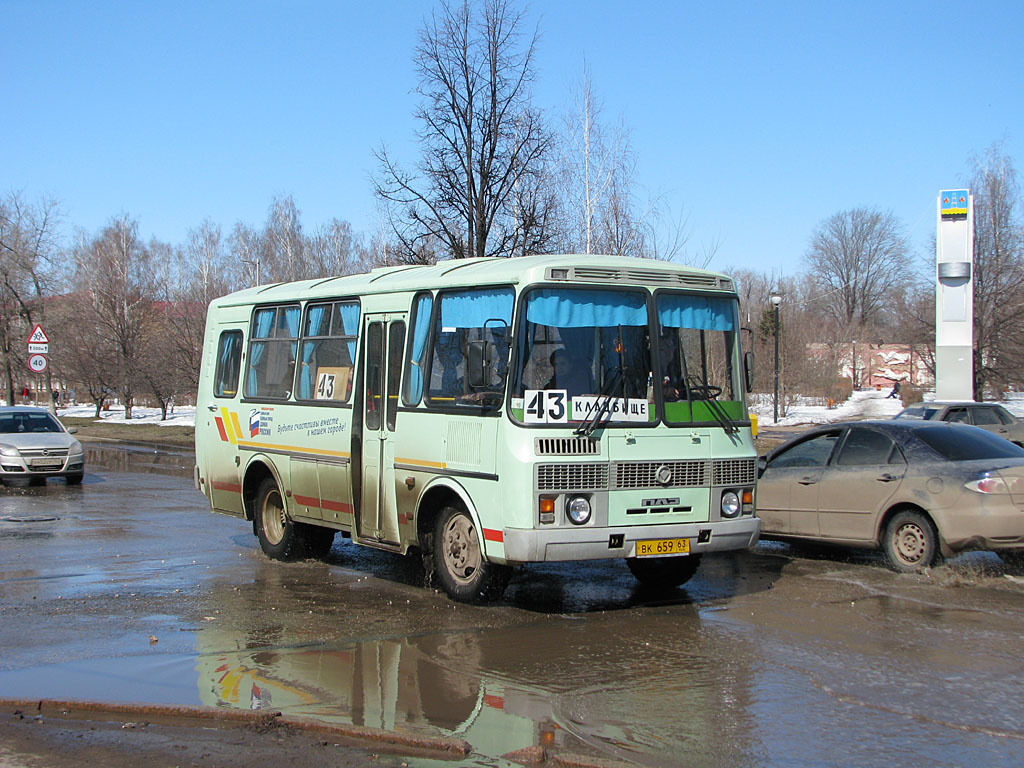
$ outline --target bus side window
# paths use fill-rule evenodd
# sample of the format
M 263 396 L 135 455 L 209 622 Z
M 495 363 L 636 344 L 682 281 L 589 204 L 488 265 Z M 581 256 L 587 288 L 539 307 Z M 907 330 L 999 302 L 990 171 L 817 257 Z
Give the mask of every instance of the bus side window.
M 418 405 L 422 398 L 424 386 L 424 372 L 427 366 L 428 339 L 433 301 L 433 296 L 427 292 L 416 297 L 410 328 L 411 332 L 410 345 L 403 397 L 404 405 L 411 406 Z
M 353 365 L 355 357 L 361 305 L 356 301 L 339 302 L 311 304 L 307 306 L 301 344 L 297 397 L 301 400 L 312 400 L 339 403 L 347 402 L 351 393 Z
M 299 305 L 257 308 L 254 313 L 251 331 L 245 393 L 246 397 L 268 399 L 286 399 L 290 397 L 294 378 L 295 363 L 299 330 Z
M 495 287 L 445 292 L 440 295 L 440 309 L 438 322 L 434 330 L 428 390 L 428 403 L 437 406 L 494 404 L 500 401 L 505 387 L 510 338 L 509 329 L 511 322 L 514 294 L 511 288 Z M 485 340 L 493 345 L 493 363 L 491 380 L 482 387 L 471 386 L 466 375 L 466 360 L 469 344 Z
M 217 355 L 217 364 L 214 383 L 214 396 L 220 398 L 234 398 L 237 394 L 238 382 L 240 370 L 242 343 L 242 332 L 237 330 L 222 332 L 219 341 Z

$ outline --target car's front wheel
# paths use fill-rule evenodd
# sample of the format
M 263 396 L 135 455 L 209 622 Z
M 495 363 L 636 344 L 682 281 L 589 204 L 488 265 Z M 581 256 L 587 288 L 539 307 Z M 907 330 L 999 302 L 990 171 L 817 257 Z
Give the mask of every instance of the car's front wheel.
M 890 564 L 898 572 L 914 572 L 933 565 L 939 560 L 938 534 L 934 524 L 926 515 L 915 511 L 905 510 L 893 516 L 886 527 L 883 548 Z

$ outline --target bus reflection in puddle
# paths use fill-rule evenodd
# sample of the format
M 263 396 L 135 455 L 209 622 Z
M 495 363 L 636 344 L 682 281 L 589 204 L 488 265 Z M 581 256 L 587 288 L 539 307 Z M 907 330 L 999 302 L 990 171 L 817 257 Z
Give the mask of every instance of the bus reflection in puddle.
M 470 742 L 478 753 L 496 756 L 535 745 L 552 746 L 569 738 L 553 721 L 551 693 L 526 690 L 447 668 L 430 657 L 448 656 L 451 650 L 438 652 L 438 645 L 461 643 L 460 652 L 472 652 L 475 644 L 464 635 L 435 636 L 359 642 L 332 648 L 261 649 L 202 656 L 198 660 L 200 698 L 205 705 L 281 712 L 290 717 L 309 717 L 326 723 L 345 724 L 427 736 L 457 736 Z

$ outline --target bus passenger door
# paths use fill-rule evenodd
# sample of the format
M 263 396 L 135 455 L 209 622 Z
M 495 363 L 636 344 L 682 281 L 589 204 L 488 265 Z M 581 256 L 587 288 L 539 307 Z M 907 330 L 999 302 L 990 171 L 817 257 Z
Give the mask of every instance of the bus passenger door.
M 240 470 L 241 459 L 237 443 L 248 436 L 241 422 L 249 420 L 249 409 L 239 403 L 239 392 L 243 342 L 243 332 L 234 323 L 230 326 L 225 324 L 217 337 L 216 348 L 207 349 L 204 364 L 213 374 L 211 383 L 204 381 L 197 401 L 196 432 L 202 451 L 196 455 L 203 457 L 201 470 L 206 484 L 205 492 L 215 510 L 239 516 L 244 516 Z
M 395 544 L 399 543 L 394 461 L 394 437 L 405 343 L 405 315 L 370 315 L 365 316 L 363 353 L 364 379 L 361 503 L 359 509 L 358 536 Z

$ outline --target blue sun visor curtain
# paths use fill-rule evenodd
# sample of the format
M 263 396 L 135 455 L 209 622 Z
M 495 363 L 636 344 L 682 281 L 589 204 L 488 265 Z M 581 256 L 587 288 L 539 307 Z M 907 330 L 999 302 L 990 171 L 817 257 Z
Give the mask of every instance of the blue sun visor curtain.
M 482 328 L 488 325 L 488 321 L 502 321 L 507 328 L 511 323 L 514 295 L 512 289 L 486 289 L 442 294 L 440 308 L 440 322 L 442 329 L 455 328 Z
M 696 329 L 718 331 L 734 331 L 736 326 L 736 302 L 732 298 L 686 295 L 659 294 L 657 301 L 659 321 L 662 327 Z
M 647 326 L 646 295 L 639 292 L 553 289 L 540 289 L 530 293 L 526 311 L 526 318 L 530 323 L 554 327 L 565 328 L 631 326 Z

